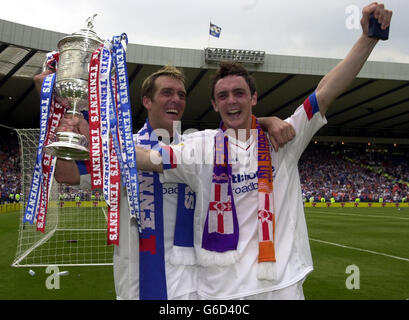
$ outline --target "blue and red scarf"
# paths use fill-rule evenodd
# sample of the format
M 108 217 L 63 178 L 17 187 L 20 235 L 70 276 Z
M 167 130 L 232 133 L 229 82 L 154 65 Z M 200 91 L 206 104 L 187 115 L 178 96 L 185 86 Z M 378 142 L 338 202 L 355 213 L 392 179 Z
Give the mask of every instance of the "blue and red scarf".
M 159 174 L 151 172 L 140 172 L 139 177 L 140 191 L 141 226 L 139 251 L 140 253 L 140 264 L 139 268 L 140 276 L 140 300 L 167 300 L 167 292 L 164 241 L 164 221 L 163 194 L 162 185 L 159 180 Z M 185 201 L 187 194 L 192 200 L 192 194 L 186 185 L 178 184 L 178 200 L 174 242 L 174 246 L 170 256 L 171 256 L 170 262 L 174 264 L 181 264 L 190 265 L 195 263 L 195 255 L 193 245 L 193 219 L 195 199 L 193 193 L 193 201 Z M 160 150 L 159 141 L 152 128 L 147 120 L 143 128 L 137 133 L 136 144 L 141 147 L 153 150 Z

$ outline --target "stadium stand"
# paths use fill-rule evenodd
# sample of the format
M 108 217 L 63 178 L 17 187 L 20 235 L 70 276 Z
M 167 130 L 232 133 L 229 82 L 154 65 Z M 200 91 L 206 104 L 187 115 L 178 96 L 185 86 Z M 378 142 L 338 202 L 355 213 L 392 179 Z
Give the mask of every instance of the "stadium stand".
M 1 170 L 0 181 L 0 191 L 1 195 L 0 204 L 16 202 L 19 199 L 14 196 L 21 193 L 21 179 L 20 156 L 17 135 L 13 131 L 0 127 L 0 166 Z
M 400 202 L 408 198 L 409 184 L 408 156 L 403 152 L 396 153 L 389 152 L 387 147 L 373 148 L 369 149 L 364 146 L 332 147 L 328 144 L 319 146 L 311 144 L 304 153 L 299 164 L 303 197 L 308 201 L 313 196 L 316 203 L 320 201 L 323 196 L 327 202 L 334 196 L 336 202 L 354 202 L 357 198 L 361 202 L 379 202 L 380 198 L 387 202 Z

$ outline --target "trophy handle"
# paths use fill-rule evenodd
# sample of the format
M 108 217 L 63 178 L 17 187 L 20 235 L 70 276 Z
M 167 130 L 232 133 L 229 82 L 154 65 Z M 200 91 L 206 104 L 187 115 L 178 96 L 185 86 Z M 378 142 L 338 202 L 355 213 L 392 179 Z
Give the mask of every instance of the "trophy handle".
M 126 53 L 127 49 L 128 39 L 126 34 L 124 32 L 121 36 L 121 42 L 123 47 Z
M 55 51 L 53 51 L 46 54 L 46 57 L 43 63 L 42 68 L 42 72 L 44 72 L 48 70 L 55 70 L 57 69 L 57 65 L 58 63 L 56 58 L 55 57 L 56 54 L 59 54 Z
M 49 68 L 47 63 L 48 61 L 48 59 L 45 59 L 42 66 L 42 73 L 48 70 Z
M 89 29 L 93 29 L 94 25 L 93 23 L 95 18 L 97 15 L 98 14 L 93 14 L 93 16 L 92 17 L 88 17 L 86 20 L 88 30 Z

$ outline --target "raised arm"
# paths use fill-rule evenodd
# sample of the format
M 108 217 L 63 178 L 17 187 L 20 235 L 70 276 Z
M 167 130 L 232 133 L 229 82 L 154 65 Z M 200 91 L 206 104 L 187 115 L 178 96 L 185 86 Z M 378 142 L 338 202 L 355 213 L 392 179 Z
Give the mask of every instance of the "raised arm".
M 369 22 L 369 18 L 372 13 L 379 23 L 381 23 L 381 28 L 386 29 L 390 23 L 392 15 L 392 11 L 385 9 L 383 4 L 379 4 L 375 2 L 363 8 L 363 15 L 361 20 L 361 24 L 363 32 L 361 36 L 346 57 L 320 81 L 317 87 L 316 92 L 317 101 L 320 109 L 320 113 L 324 116 L 332 102 L 349 87 L 352 82 L 360 71 L 370 55 L 375 46 L 379 40 L 368 37 Z

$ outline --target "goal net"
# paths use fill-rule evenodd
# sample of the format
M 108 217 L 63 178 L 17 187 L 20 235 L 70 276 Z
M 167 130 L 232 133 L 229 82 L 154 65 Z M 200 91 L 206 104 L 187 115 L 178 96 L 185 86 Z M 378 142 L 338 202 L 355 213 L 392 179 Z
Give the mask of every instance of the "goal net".
M 113 255 L 113 247 L 107 245 L 106 239 L 107 235 L 107 209 L 104 201 L 99 201 L 98 196 L 89 190 L 84 190 L 77 187 L 60 184 L 53 179 L 51 188 L 46 221 L 45 234 L 36 230 L 36 223 L 31 224 L 27 222 L 23 224 L 23 219 L 25 208 L 29 194 L 38 145 L 39 129 L 17 129 L 21 153 L 22 187 L 22 192 L 19 233 L 16 256 L 11 266 L 20 267 L 57 265 L 65 266 L 112 265 Z

